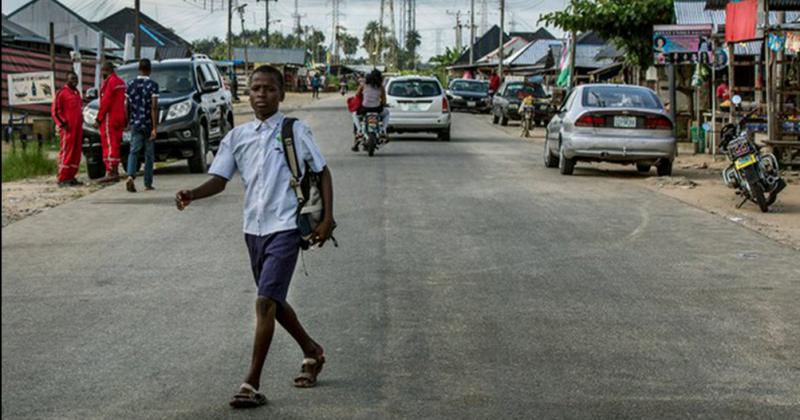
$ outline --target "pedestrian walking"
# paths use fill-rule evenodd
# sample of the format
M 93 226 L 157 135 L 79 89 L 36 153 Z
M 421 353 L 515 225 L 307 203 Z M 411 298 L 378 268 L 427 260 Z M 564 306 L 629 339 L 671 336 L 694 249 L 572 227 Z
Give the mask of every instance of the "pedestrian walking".
M 66 76 L 66 84 L 58 91 L 51 107 L 51 115 L 59 129 L 60 149 L 58 159 L 58 169 L 57 182 L 60 187 L 83 185 L 76 178 L 81 158 L 83 131 L 82 100 L 81 95 L 77 88 L 78 82 L 78 75 L 73 71 L 67 71 Z
M 98 182 L 105 183 L 116 182 L 120 180 L 118 169 L 120 161 L 120 146 L 123 131 L 126 125 L 126 113 L 125 98 L 126 84 L 115 72 L 115 66 L 109 61 L 105 61 L 102 67 L 102 73 L 104 80 L 101 86 L 99 101 L 100 105 L 94 126 L 100 130 L 101 146 L 107 175 Z
M 255 69 L 249 80 L 250 104 L 255 113 L 256 120 L 235 128 L 224 137 L 209 172 L 211 178 L 195 189 L 179 191 L 176 195 L 176 207 L 183 211 L 192 201 L 215 195 L 224 190 L 227 183 L 238 171 L 244 184 L 244 232 L 254 278 L 257 286 L 255 339 L 249 373 L 230 403 L 233 408 L 257 407 L 266 403 L 266 396 L 260 391 L 262 369 L 272 340 L 276 320 L 297 342 L 304 355 L 300 375 L 293 380 L 296 387 L 314 387 L 325 360 L 323 347 L 309 336 L 286 298 L 302 241 L 297 225 L 298 201 L 293 189 L 292 174 L 288 166 L 281 134 L 284 129 L 285 117 L 279 110 L 279 104 L 285 97 L 282 74 L 276 68 L 264 65 Z M 292 130 L 294 149 L 297 155 L 301 173 L 310 170 L 319 174 L 325 212 L 321 222 L 313 232 L 311 241 L 321 247 L 330 236 L 333 224 L 332 208 L 333 196 L 331 175 L 307 125 L 299 121 L 293 121 Z
M 319 91 L 321 83 L 321 80 L 319 74 L 315 73 L 312 78 L 311 82 L 312 90 L 312 98 L 318 99 L 319 97 Z
M 144 149 L 145 162 L 144 167 L 144 184 L 146 190 L 153 190 L 154 143 L 157 133 L 158 113 L 158 101 L 159 85 L 149 77 L 151 73 L 151 63 L 149 59 L 141 59 L 138 66 L 139 76 L 128 83 L 126 92 L 128 99 L 129 116 L 131 135 L 131 142 L 126 171 L 128 175 L 126 186 L 127 191 L 136 193 L 135 180 L 138 167 L 138 156 L 140 151 Z

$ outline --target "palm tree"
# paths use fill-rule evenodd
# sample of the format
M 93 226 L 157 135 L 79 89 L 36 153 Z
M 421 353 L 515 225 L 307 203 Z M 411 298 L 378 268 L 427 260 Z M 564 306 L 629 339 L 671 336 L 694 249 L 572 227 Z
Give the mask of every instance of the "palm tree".
M 421 37 L 419 33 L 415 30 L 410 30 L 407 34 L 405 42 L 405 47 L 408 53 L 409 53 L 411 68 L 416 69 L 416 50 L 419 45 L 421 45 Z
M 387 31 L 378 21 L 369 21 L 362 38 L 362 45 L 367 52 L 371 62 L 373 65 L 377 65 L 381 58 L 384 47 L 380 42 L 384 38 Z

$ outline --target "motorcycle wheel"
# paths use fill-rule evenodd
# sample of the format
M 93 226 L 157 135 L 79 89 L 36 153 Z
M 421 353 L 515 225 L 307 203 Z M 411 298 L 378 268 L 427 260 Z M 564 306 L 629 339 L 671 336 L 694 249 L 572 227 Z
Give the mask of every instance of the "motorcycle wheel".
M 750 185 L 750 190 L 751 196 L 758 205 L 762 212 L 768 212 L 769 206 L 765 197 L 763 189 L 759 183 L 754 183 Z
M 377 141 L 377 139 L 375 133 L 371 133 L 368 135 L 367 144 L 367 149 L 369 157 L 374 155 L 375 148 Z

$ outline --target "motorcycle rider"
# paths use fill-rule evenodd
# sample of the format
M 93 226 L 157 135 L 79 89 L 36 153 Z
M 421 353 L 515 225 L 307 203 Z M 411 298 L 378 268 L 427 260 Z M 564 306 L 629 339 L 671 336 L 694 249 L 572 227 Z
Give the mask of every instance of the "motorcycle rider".
M 353 114 L 353 120 L 356 127 L 356 137 L 354 140 L 354 144 L 351 150 L 358 151 L 358 147 L 360 140 L 364 134 L 361 129 L 360 117 L 369 112 L 379 113 L 382 121 L 381 137 L 382 141 L 387 142 L 386 134 L 389 120 L 389 111 L 385 108 L 386 102 L 386 92 L 383 83 L 383 77 L 381 72 L 377 69 L 373 69 L 366 77 L 365 83 L 360 85 L 355 96 L 361 95 L 362 99 L 360 108 Z

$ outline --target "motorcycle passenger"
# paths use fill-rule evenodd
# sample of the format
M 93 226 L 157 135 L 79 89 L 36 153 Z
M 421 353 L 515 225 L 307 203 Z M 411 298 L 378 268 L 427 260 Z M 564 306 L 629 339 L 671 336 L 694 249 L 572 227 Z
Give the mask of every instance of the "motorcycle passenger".
M 383 79 L 382 74 L 379 70 L 375 69 L 366 76 L 365 83 L 360 85 L 356 94 L 362 97 L 361 105 L 357 111 L 353 114 L 353 119 L 357 133 L 352 150 L 358 152 L 359 139 L 365 135 L 361 130 L 360 118 L 367 113 L 372 112 L 380 114 L 382 122 L 381 134 L 381 140 L 386 141 L 386 135 L 389 119 L 389 111 L 385 108 L 386 102 L 386 92 L 383 86 Z

